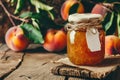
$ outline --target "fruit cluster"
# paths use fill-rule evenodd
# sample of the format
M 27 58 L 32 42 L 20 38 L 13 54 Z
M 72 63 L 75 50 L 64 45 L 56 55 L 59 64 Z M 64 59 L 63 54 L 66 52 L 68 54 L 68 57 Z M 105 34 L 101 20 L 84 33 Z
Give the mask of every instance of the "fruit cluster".
M 54 29 L 48 29 L 46 33 L 45 32 L 43 47 L 44 49 L 50 52 L 58 52 L 63 50 L 66 46 L 67 41 L 66 38 L 66 34 L 65 30 L 59 29 L 58 30 L 53 28 Z M 29 40 L 22 29 L 18 26 L 16 27 L 11 27 L 7 32 L 5 38 L 6 43 L 10 49 L 14 50 L 15 51 L 21 51 L 26 49 L 29 44 Z M 75 0 L 66 0 L 61 7 L 60 11 L 61 17 L 63 20 L 67 22 L 68 16 L 73 13 L 85 13 L 85 7 L 81 1 Z M 105 49 L 106 55 L 110 55 L 114 53 L 115 51 L 115 53 L 119 53 L 120 51 L 120 46 L 119 48 L 120 42 L 119 38 L 113 35 L 109 35 L 111 36 L 106 36 L 105 43 Z M 109 10 L 108 6 L 109 7 L 111 8 L 111 6 L 104 4 L 97 4 L 92 8 L 91 13 L 96 14 L 101 14 L 104 19 L 106 15 Z

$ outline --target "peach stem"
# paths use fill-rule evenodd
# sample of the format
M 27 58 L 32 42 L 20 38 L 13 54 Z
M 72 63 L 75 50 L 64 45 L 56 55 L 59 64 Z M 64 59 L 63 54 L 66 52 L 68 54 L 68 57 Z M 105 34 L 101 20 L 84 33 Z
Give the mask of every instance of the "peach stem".
M 4 10 L 10 20 L 13 25 L 14 27 L 15 25 L 15 24 L 13 20 L 10 15 L 10 14 L 3 4 L 1 0 L 0 0 L 0 4 L 1 6 Z
M 2 7 L 7 15 L 13 26 L 16 26 L 12 18 L 16 19 L 16 20 L 19 20 L 24 22 L 28 22 L 29 21 L 15 16 L 9 13 L 8 11 L 2 2 L 2 1 L 0 0 L 0 4 L 2 8 Z M 11 18 L 11 17 L 13 17 Z

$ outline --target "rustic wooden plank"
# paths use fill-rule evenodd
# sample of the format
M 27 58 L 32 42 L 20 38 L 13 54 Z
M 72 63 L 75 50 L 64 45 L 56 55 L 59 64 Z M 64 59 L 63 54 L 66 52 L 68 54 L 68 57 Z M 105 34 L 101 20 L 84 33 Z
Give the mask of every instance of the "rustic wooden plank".
M 21 52 L 15 52 L 11 50 L 5 45 L 4 44 L 1 48 L 0 46 L 0 80 L 2 79 L 14 70 L 15 70 L 22 60 L 24 54 Z
M 68 80 L 91 80 L 89 79 L 84 79 L 72 77 L 71 78 L 70 76 Z
M 68 58 L 63 58 L 55 62 L 55 63 L 62 64 L 55 67 L 51 69 L 53 70 L 51 70 L 53 74 L 58 75 L 73 77 L 77 77 L 82 78 L 80 77 L 84 78 L 88 78 L 92 80 L 100 79 L 105 80 L 115 80 L 113 79 L 119 80 L 120 78 L 120 76 L 117 75 L 120 74 L 120 55 L 115 55 L 117 56 L 112 56 L 106 57 L 102 63 L 95 66 L 77 66 L 71 63 Z
M 46 52 L 43 48 L 42 49 L 40 45 L 31 44 L 28 48 L 29 49 L 25 50 L 25 55 L 22 63 L 20 67 L 19 65 L 19 68 L 18 68 L 4 79 L 5 80 L 88 80 L 86 79 L 82 79 L 73 77 L 61 76 L 54 75 L 51 73 L 51 69 L 59 64 L 54 64 L 50 61 L 55 61 L 66 56 L 66 54 L 62 53 L 50 53 Z
M 58 65 L 52 63 L 51 61 L 55 61 L 66 56 L 66 54 L 62 53 L 48 53 L 41 47 L 40 46 L 40 45 L 31 44 L 28 48 L 29 49 L 25 50 L 26 54 L 25 53 L 24 59 L 20 67 L 17 69 L 4 79 L 5 80 L 83 80 L 85 79 L 76 78 L 61 76 L 54 75 L 51 73 L 51 69 L 56 66 Z
M 9 50 L 9 49 L 6 44 L 1 44 L 0 51 L 0 53 L 4 53 Z
M 29 54 L 27 53 L 24 58 L 24 61 L 23 61 L 21 66 L 7 77 L 5 80 L 26 80 L 26 78 L 29 80 L 29 79 L 32 80 L 64 80 L 65 77 L 60 76 L 56 76 L 52 74 L 51 73 L 50 71 L 53 66 L 55 66 L 52 62 L 51 64 L 51 60 L 59 59 L 59 58 L 63 56 L 55 54 L 44 53 L 40 53 L 36 54 L 37 53 L 31 54 Z
M 41 44 L 30 44 L 27 49 L 30 51 L 31 50 L 38 49 L 36 48 L 41 48 Z
M 62 57 L 64 57 L 64 54 L 49 53 L 45 51 L 41 46 L 40 48 L 40 45 L 31 44 L 28 48 L 29 49 L 25 50 L 25 55 L 22 63 L 20 67 L 13 72 L 7 77 L 3 80 L 63 80 L 66 78 L 63 76 L 56 76 L 54 75 L 50 72 L 52 67 L 56 65 L 52 63 L 51 64 L 51 60 L 57 60 L 61 58 Z
M 3 44 L 4 43 L 0 43 L 0 48 Z

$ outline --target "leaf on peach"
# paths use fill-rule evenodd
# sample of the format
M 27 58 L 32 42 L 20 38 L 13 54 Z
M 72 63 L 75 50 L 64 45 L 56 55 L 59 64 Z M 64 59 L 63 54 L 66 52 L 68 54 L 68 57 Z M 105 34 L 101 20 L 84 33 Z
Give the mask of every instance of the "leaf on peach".
M 20 26 L 23 30 L 24 31 L 25 35 L 27 38 L 35 43 L 38 43 L 43 44 L 44 42 L 44 41 L 43 37 L 40 31 L 36 29 L 33 25 L 25 23 L 26 24 L 23 24 Z

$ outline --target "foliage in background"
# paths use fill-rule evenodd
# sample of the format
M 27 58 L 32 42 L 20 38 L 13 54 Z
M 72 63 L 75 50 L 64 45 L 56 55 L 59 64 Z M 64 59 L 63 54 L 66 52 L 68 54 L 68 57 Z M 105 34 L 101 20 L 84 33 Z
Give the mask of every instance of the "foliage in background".
M 118 34 L 117 34 L 119 38 L 120 36 L 120 22 L 119 24 L 120 20 L 119 22 L 120 15 L 119 17 L 120 13 L 120 3 L 116 3 L 112 2 L 114 3 L 110 3 L 114 5 L 112 9 L 111 8 L 111 12 L 108 12 L 104 20 L 103 25 L 104 28 L 106 32 L 106 35 L 114 34 L 116 31 L 117 29 Z
M 20 15 L 18 16 L 24 19 L 28 19 L 30 21 L 26 23 L 24 22 L 22 22 L 21 27 L 24 31 L 27 37 L 35 43 L 42 43 L 44 42 L 44 38 L 43 40 L 45 33 L 45 31 L 49 28 L 59 29 L 63 27 L 64 26 L 60 26 L 63 24 L 56 24 L 53 20 L 55 19 L 54 14 L 54 7 L 46 4 L 39 0 L 10 0 L 11 4 L 11 5 L 15 5 L 16 7 L 14 13 L 16 15 Z M 91 10 L 95 4 L 100 3 L 107 3 L 114 4 L 113 8 L 110 9 L 111 11 L 107 13 L 107 14 L 104 19 L 103 23 L 103 27 L 106 33 L 106 35 L 114 34 L 117 28 L 118 35 L 120 38 L 120 4 L 119 0 L 80 0 L 84 5 L 86 11 L 84 12 L 91 12 Z M 26 12 L 20 12 L 25 8 L 23 7 L 28 7 L 28 4 L 32 9 L 33 10 L 29 10 Z M 114 3 L 117 2 L 119 3 Z M 72 11 L 71 9 L 70 11 Z M 28 27 L 29 26 L 31 27 Z
M 92 8 L 95 4 L 100 3 L 107 3 L 111 4 L 110 12 L 109 10 L 106 15 L 102 24 L 103 24 L 103 27 L 106 33 L 106 35 L 110 35 L 116 33 L 114 32 L 118 32 L 117 36 L 118 35 L 119 38 L 120 36 L 120 0 L 82 0 L 83 2 L 86 6 L 88 5 L 90 6 L 86 8 L 88 12 L 89 11 L 90 12 Z M 89 8 L 90 10 L 88 10 Z
M 28 1 L 24 0 L 11 0 L 11 5 L 16 5 L 16 7 L 14 13 L 15 15 L 19 15 L 19 17 L 24 19 L 28 19 L 29 21 L 28 23 L 22 22 L 21 27 L 24 31 L 26 36 L 32 41 L 35 43 L 43 43 L 44 41 L 43 37 L 44 33 L 44 30 L 48 30 L 46 29 L 52 27 L 54 28 L 54 26 L 59 26 L 57 25 L 53 22 L 54 18 L 54 16 L 52 12 L 53 8 L 53 7 L 50 6 L 43 3 L 38 0 L 26 0 Z M 28 3 L 33 7 L 34 7 L 34 10 L 33 11 L 21 12 L 22 11 L 24 7 L 29 7 L 25 5 Z

